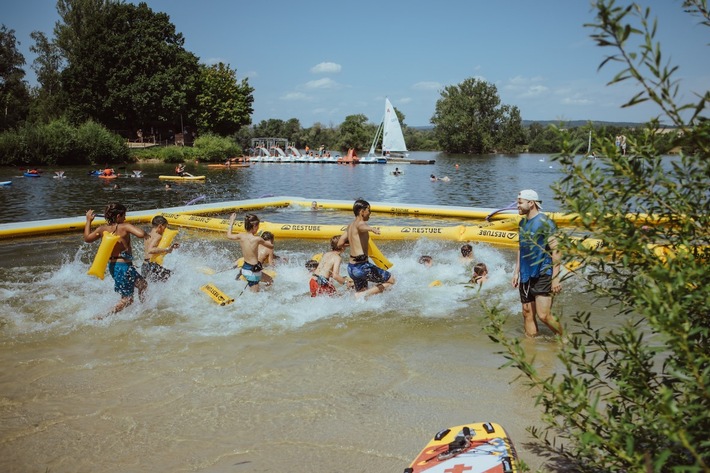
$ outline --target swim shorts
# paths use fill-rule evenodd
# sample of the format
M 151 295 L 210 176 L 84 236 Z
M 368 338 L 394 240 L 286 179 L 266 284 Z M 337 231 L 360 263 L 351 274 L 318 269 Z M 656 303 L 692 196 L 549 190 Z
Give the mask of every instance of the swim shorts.
M 262 266 L 260 262 L 255 265 L 249 264 L 251 263 L 244 262 L 241 269 L 241 273 L 248 282 L 248 287 L 258 285 L 261 280 L 262 276 Z
M 368 262 L 358 263 L 348 263 L 348 275 L 352 278 L 356 293 L 368 288 L 368 281 L 378 284 L 386 282 L 390 279 L 391 275 L 388 271 L 383 270 L 372 263 Z
M 534 302 L 536 296 L 550 296 L 552 291 L 552 277 L 549 275 L 541 275 L 536 278 L 530 278 L 527 282 L 519 284 L 520 299 L 523 304 Z
M 163 267 L 157 263 L 148 261 L 144 261 L 141 267 L 141 275 L 146 279 L 152 282 L 163 282 L 168 280 L 171 275 L 171 271 Z
M 329 295 L 336 293 L 336 290 L 332 283 L 327 279 L 319 275 L 315 275 L 311 277 L 309 285 L 312 298 L 322 294 Z
M 115 292 L 118 292 L 123 298 L 132 297 L 134 293 L 135 285 L 136 281 L 143 278 L 138 272 L 136 268 L 130 263 L 122 262 L 110 262 L 108 266 L 109 272 L 115 281 L 114 288 Z

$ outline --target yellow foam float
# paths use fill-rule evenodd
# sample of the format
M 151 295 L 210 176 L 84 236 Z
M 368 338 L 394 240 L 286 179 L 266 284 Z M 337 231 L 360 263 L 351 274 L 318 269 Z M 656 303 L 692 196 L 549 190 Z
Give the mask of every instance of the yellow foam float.
M 212 300 L 221 306 L 224 306 L 233 303 L 235 299 L 228 296 L 213 284 L 211 282 L 200 287 L 202 291 L 209 295 Z
M 178 233 L 178 231 L 172 229 L 166 228 L 163 233 L 159 242 L 156 248 L 163 249 L 167 249 L 171 245 L 173 240 Z M 162 265 L 166 253 L 152 254 L 149 261 Z
M 87 272 L 88 275 L 94 276 L 102 280 L 104 279 L 107 265 L 115 246 L 120 237 L 105 230 L 102 235 L 102 239 L 91 266 Z

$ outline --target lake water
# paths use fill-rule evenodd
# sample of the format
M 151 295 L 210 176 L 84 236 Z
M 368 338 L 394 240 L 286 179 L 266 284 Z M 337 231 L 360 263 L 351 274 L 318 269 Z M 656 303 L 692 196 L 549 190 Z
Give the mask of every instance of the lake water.
M 0 471 L 58 472 L 195 471 L 204 472 L 335 471 L 378 472 L 402 471 L 434 433 L 444 427 L 477 421 L 495 421 L 504 426 L 515 441 L 521 458 L 535 468 L 543 462 L 531 450 L 526 426 L 539 424 L 533 393 L 514 381 L 515 371 L 498 369 L 505 362 L 485 333 L 479 299 L 500 303 L 511 316 L 506 329 L 514 336 L 523 336 L 518 293 L 509 286 L 515 252 L 484 244 L 475 245 L 475 260 L 487 262 L 491 279 L 479 293 L 463 284 L 471 272 L 458 261 L 460 242 L 426 240 L 381 242 L 380 249 L 391 260 L 398 283 L 391 291 L 363 302 L 350 297 L 310 299 L 304 261 L 328 248 L 324 240 L 276 240 L 276 253 L 287 258 L 270 290 L 237 296 L 243 288 L 231 271 L 208 275 L 209 269 L 226 269 L 241 253 L 223 234 L 180 230 L 181 248 L 165 258 L 165 266 L 175 270 L 169 282 L 150 286 L 146 301 L 101 321 L 93 319 L 118 301 L 110 276 L 102 281 L 85 274 L 98 245 L 84 244 L 80 233 L 0 241 L 0 360 Z M 122 177 L 107 183 L 86 174 L 90 168 L 65 168 L 67 179 L 52 179 L 52 168 L 39 178 L 24 178 L 17 169 L 0 168 L 0 181 L 12 180 L 12 185 L 0 188 L 0 223 L 80 216 L 90 207 L 100 212 L 108 201 L 122 201 L 132 211 L 179 206 L 197 198 L 204 203 L 283 195 L 315 200 L 364 198 L 372 202 L 501 208 L 514 201 L 520 188 L 536 188 L 547 210 L 557 210 L 549 185 L 560 177 L 560 168 L 545 155 L 468 157 L 414 152 L 412 158 L 437 160 L 435 165 L 255 164 L 248 168 L 213 171 L 202 165 L 187 166 L 190 173 L 207 175 L 205 182 L 174 183 L 169 191 L 156 176 L 172 173 L 172 166 L 153 164 L 131 165 L 119 172 L 142 170 L 145 178 Z M 561 319 L 577 310 L 590 310 L 600 325 L 613 321 L 586 293 L 581 282 L 572 278 L 555 302 L 554 311 Z M 348 223 L 353 213 L 287 208 L 256 212 L 265 221 L 301 223 Z M 558 345 L 548 336 L 524 343 L 544 370 L 555 370 Z M 211 281 L 238 300 L 232 305 L 218 307 L 198 287 Z M 412 217 L 372 214 L 374 225 L 411 224 Z M 434 256 L 435 265 L 427 270 L 416 261 L 422 253 Z M 450 181 L 430 182 L 429 175 L 448 176 Z M 134 242 L 134 251 L 141 255 L 142 242 Z M 405 174 L 391 175 L 396 166 Z

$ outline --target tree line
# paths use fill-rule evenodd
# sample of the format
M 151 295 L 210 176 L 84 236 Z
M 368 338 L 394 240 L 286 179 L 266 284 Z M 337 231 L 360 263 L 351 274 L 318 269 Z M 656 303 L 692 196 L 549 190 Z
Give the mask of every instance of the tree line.
M 129 159 L 129 153 L 113 142 L 142 140 L 165 144 L 192 143 L 195 137 L 205 135 L 228 138 L 235 142 L 238 153 L 249 149 L 252 138 L 271 136 L 285 138 L 299 148 L 323 146 L 338 153 L 353 147 L 362 153 L 370 148 L 378 124 L 369 123 L 363 114 L 348 115 L 339 125 L 326 126 L 320 123 L 304 129 L 296 118 L 285 120 L 271 119 L 252 125 L 254 89 L 246 79 L 237 79 L 237 70 L 228 64 L 203 65 L 194 54 L 185 48 L 183 35 L 176 30 L 167 14 L 151 10 L 146 3 L 131 4 L 113 0 L 57 0 L 59 19 L 50 38 L 42 31 L 33 31 L 30 50 L 37 55 L 30 66 L 36 75 L 38 86 L 30 87 L 25 80 L 25 59 L 18 49 L 14 30 L 0 25 L 0 164 L 44 163 L 79 164 L 89 161 L 115 162 Z M 438 150 L 453 153 L 472 154 L 534 152 L 553 152 L 556 148 L 555 127 L 523 126 L 519 108 L 501 102 L 495 85 L 474 78 L 443 88 L 431 120 L 434 128 L 425 130 L 407 127 L 404 113 L 396 109 L 409 150 Z M 103 127 L 101 138 L 81 143 L 85 138 L 82 127 Z M 572 129 L 581 141 L 585 138 L 588 127 Z M 603 133 L 622 133 L 623 129 L 594 130 Z M 87 154 L 87 147 L 101 147 Z M 154 151 L 155 158 L 167 153 Z M 178 153 L 168 153 L 175 160 Z

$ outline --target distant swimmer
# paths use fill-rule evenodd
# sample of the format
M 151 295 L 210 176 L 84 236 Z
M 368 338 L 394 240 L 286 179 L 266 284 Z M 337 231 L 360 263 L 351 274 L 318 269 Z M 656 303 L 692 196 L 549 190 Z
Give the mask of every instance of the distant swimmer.
M 344 247 L 337 246 L 341 236 L 333 236 L 330 241 L 331 251 L 327 252 L 323 254 L 316 268 L 313 272 L 310 279 L 309 285 L 311 297 L 315 297 L 319 295 L 332 295 L 336 293 L 336 289 L 330 280 L 334 280 L 343 285 L 349 282 L 352 286 L 352 281 L 341 276 L 340 273 L 341 257 Z
M 253 292 L 259 292 L 259 283 L 262 278 L 262 265 L 258 259 L 258 250 L 260 246 L 272 249 L 274 248 L 273 244 L 256 235 L 260 224 L 258 216 L 251 214 L 245 215 L 244 222 L 245 233 L 233 233 L 233 228 L 237 213 L 233 213 L 230 217 L 227 233 L 227 238 L 238 241 L 240 245 L 244 262 L 242 268 L 242 274 L 247 281 L 247 286 Z
M 396 281 L 394 277 L 390 272 L 381 269 L 369 261 L 367 252 L 369 241 L 369 231 L 379 236 L 380 230 L 367 224 L 371 214 L 370 204 L 362 199 L 357 199 L 353 205 L 354 221 L 349 224 L 337 243 L 340 248 L 350 244 L 350 255 L 348 267 L 348 274 L 352 278 L 356 292 L 356 297 L 367 297 L 371 295 L 380 293 L 394 285 Z M 368 281 L 377 284 L 372 288 L 368 289 Z

